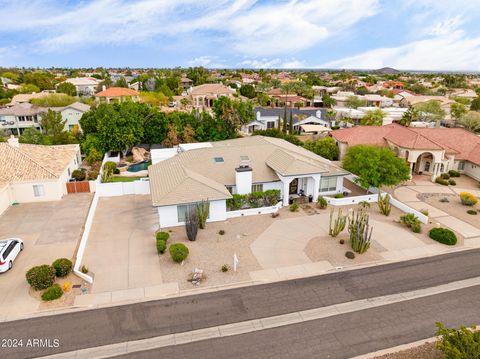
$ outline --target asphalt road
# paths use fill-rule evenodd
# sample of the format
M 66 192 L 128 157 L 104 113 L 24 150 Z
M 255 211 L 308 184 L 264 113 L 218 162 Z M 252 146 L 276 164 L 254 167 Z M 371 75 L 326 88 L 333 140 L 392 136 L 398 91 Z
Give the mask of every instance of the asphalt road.
M 21 339 L 25 342 L 31 338 L 58 339 L 60 344 L 58 348 L 0 348 L 0 358 L 28 358 L 169 334 L 321 307 L 344 302 L 425 288 L 454 281 L 480 276 L 480 249 L 404 262 L 330 274 L 321 276 L 182 297 L 72 313 L 0 323 L 0 338 Z M 469 324 L 462 319 L 470 319 L 479 322 L 480 316 L 471 312 L 473 305 L 470 297 L 461 297 L 454 306 L 460 312 L 458 318 L 461 323 Z M 411 326 L 413 335 L 396 338 L 403 342 L 430 336 L 434 330 L 432 320 L 434 314 L 427 316 L 417 315 L 418 320 L 424 319 L 429 328 L 417 336 L 417 324 Z M 350 318 L 344 322 L 344 329 L 347 333 L 351 328 L 350 321 L 357 316 L 366 315 L 363 320 L 374 325 L 375 321 L 364 313 L 368 310 L 350 314 Z M 238 338 L 253 336 L 257 338 L 295 326 L 287 327 L 238 336 Z M 283 346 L 284 342 L 274 338 L 268 341 L 270 350 Z M 393 327 L 403 319 L 399 316 L 387 323 Z M 388 341 L 379 340 L 371 345 L 382 344 L 384 348 L 390 346 Z M 384 308 L 370 309 L 376 313 L 388 313 Z M 299 325 L 307 329 L 318 321 Z M 319 342 L 326 340 L 320 333 L 315 339 Z M 448 315 L 442 310 L 438 310 L 439 321 L 442 315 Z M 252 342 L 252 349 L 264 350 Z M 321 321 L 327 323 L 341 316 Z M 217 339 L 206 342 L 216 343 Z M 205 344 L 198 343 L 191 346 Z

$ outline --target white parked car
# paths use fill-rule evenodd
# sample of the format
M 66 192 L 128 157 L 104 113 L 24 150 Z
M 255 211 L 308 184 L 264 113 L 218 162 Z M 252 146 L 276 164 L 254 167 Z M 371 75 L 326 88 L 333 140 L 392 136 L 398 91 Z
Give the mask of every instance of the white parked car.
M 0 273 L 5 272 L 9 270 L 13 267 L 13 263 L 16 258 L 20 252 L 24 249 L 24 244 L 22 240 L 17 238 L 8 238 L 10 239 L 0 240 Z

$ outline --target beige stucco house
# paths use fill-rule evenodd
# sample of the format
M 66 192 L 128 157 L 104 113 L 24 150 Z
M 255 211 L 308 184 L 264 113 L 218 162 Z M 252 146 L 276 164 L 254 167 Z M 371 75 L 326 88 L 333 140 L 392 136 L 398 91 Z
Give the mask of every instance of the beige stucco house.
M 193 87 L 192 87 L 187 90 L 187 94 L 192 104 L 196 108 L 210 108 L 213 106 L 213 102 L 218 98 L 222 96 L 231 97 L 235 94 L 235 90 L 231 88 L 221 84 L 205 84 Z
M 0 143 L 0 213 L 6 210 L 11 204 L 59 200 L 67 193 L 66 184 L 69 180 L 73 171 L 78 168 L 81 162 L 80 145 L 67 145 L 49 146 L 25 144 L 19 144 L 17 138 L 11 137 L 8 142 Z
M 432 182 L 438 176 L 451 170 L 456 170 L 480 181 L 480 137 L 461 128 L 418 128 L 406 127 L 393 123 L 385 126 L 360 126 L 332 131 L 330 135 L 335 139 L 339 148 L 341 160 L 345 155 L 348 147 L 361 144 L 388 147 L 400 157 L 405 159 L 409 164 L 412 174 L 426 174 L 431 176 Z

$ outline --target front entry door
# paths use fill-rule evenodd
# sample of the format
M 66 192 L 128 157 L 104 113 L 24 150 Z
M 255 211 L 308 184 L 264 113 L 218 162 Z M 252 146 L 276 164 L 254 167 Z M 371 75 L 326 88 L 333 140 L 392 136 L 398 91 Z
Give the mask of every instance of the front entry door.
M 297 178 L 290 182 L 289 189 L 289 194 L 297 194 L 298 192 L 298 180 Z

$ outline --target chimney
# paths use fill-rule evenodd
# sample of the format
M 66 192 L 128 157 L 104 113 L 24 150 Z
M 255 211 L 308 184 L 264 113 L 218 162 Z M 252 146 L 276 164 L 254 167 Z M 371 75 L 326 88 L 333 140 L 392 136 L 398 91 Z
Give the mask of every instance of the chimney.
M 106 90 L 106 86 L 104 85 L 102 85 L 102 91 L 105 91 Z
M 237 194 L 247 194 L 251 193 L 252 181 L 252 169 L 249 164 L 249 161 L 241 160 L 239 167 L 235 168 L 236 174 L 236 190 Z
M 7 141 L 10 146 L 14 147 L 19 148 L 19 142 L 18 138 L 14 137 L 14 135 L 11 135 L 9 139 Z

